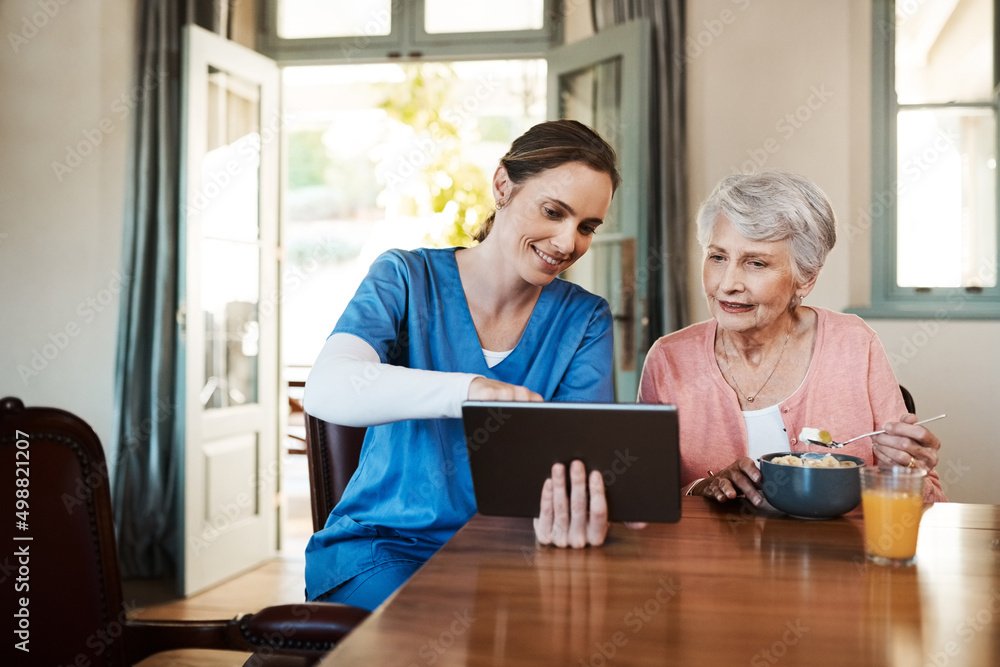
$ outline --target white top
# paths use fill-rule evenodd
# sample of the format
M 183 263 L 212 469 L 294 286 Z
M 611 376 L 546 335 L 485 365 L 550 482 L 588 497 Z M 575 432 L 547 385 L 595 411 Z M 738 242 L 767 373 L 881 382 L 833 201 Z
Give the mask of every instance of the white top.
M 509 356 L 513 350 L 509 350 L 501 352 L 493 351 L 482 348 L 482 351 L 488 367 L 492 368 Z
M 746 426 L 748 442 L 748 456 L 756 461 L 761 456 L 770 453 L 789 450 L 789 441 L 781 415 L 780 403 L 760 410 L 742 412 Z

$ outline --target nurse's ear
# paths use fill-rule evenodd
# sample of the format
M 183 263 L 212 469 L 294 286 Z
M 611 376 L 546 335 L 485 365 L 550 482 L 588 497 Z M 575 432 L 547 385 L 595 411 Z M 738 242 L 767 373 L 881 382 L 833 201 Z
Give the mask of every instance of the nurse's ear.
M 500 165 L 493 176 L 492 189 L 497 209 L 502 208 L 509 200 L 513 193 L 514 185 L 509 176 L 505 167 Z

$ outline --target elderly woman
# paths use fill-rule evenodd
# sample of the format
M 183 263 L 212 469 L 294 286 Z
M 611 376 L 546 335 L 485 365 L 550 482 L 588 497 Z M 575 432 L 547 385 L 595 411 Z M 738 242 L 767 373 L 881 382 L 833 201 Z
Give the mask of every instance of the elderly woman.
M 940 441 L 907 412 L 897 381 L 875 332 L 858 317 L 803 305 L 836 239 L 835 215 L 825 193 L 804 177 L 776 171 L 726 177 L 701 206 L 697 216 L 698 239 L 704 249 L 703 284 L 712 319 L 662 337 L 651 347 L 642 373 L 639 401 L 677 405 L 680 418 L 681 474 L 685 492 L 725 501 L 742 494 L 756 505 L 764 501 L 758 487 L 762 476 L 753 459 L 772 451 L 807 451 L 812 447 L 798 437 L 803 427 L 821 428 L 841 440 L 885 427 L 886 433 L 852 443 L 838 451 L 875 463 L 926 469 L 925 501 L 946 500 L 936 471 Z

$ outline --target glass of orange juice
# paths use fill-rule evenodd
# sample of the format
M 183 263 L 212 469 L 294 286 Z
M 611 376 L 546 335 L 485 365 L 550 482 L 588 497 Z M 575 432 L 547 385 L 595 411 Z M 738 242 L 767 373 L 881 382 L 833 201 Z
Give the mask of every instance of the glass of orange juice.
M 861 468 L 862 504 L 864 518 L 866 551 L 868 560 L 880 565 L 905 566 L 913 564 L 915 559 L 919 525 L 923 509 L 923 485 L 927 472 L 919 468 L 881 468 L 873 466 Z

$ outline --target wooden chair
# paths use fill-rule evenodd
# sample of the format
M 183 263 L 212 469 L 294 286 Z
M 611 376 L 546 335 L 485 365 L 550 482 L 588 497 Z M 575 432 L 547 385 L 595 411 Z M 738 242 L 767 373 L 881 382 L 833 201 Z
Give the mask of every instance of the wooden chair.
M 4 479 L 7 549 L 0 559 L 7 592 L 0 607 L 14 634 L 6 640 L 14 659 L 3 664 L 129 666 L 155 653 L 172 649 L 211 648 L 255 653 L 247 664 L 312 664 L 369 614 L 363 609 L 332 603 L 307 603 L 275 606 L 236 618 L 211 621 L 150 621 L 130 618 L 123 600 L 105 455 L 97 435 L 83 420 L 64 410 L 40 407 L 26 408 L 19 399 L 10 397 L 0 400 L 0 478 Z
M 911 393 L 903 386 L 899 385 L 900 390 L 903 397 L 904 403 L 908 412 L 912 414 L 916 414 L 915 402 Z
M 358 466 L 362 446 L 367 429 L 362 427 L 350 427 L 329 423 L 306 413 L 306 448 L 310 481 L 313 527 L 315 532 L 323 528 L 331 511 L 340 499 L 346 486 Z

